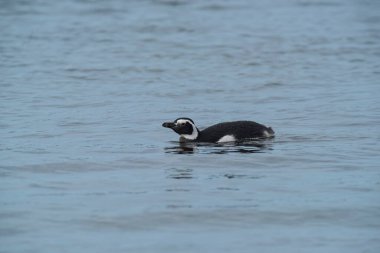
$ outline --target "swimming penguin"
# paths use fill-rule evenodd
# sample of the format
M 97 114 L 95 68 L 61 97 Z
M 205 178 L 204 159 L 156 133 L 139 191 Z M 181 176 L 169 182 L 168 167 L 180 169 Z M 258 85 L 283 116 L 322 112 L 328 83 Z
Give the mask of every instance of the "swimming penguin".
M 258 123 L 251 121 L 237 121 L 220 123 L 209 127 L 201 131 L 196 127 L 193 120 L 189 118 L 179 118 L 172 122 L 166 122 L 162 124 L 163 127 L 170 128 L 180 135 L 180 142 L 210 142 L 214 143 L 231 142 L 241 141 L 249 139 L 262 138 L 267 138 L 274 137 L 274 132 L 271 127 L 268 127 Z

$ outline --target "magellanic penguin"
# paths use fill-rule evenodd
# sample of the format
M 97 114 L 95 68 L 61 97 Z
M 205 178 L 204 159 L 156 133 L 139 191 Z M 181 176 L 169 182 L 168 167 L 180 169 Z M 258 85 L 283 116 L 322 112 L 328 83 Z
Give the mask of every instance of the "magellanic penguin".
M 166 122 L 162 124 L 163 127 L 170 128 L 174 131 L 180 135 L 180 142 L 209 142 L 213 143 L 234 142 L 247 140 L 252 139 L 265 138 L 269 138 L 274 137 L 274 132 L 271 127 L 268 127 L 258 123 L 251 121 L 237 121 L 220 123 L 209 127 L 201 131 L 196 127 L 193 120 L 189 118 L 179 118 L 172 122 Z

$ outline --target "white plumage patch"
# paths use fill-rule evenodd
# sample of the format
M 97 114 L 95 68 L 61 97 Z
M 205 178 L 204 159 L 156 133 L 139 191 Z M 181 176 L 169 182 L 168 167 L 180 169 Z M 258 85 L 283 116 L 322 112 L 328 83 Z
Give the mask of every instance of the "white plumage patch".
M 225 142 L 232 142 L 236 141 L 236 138 L 232 135 L 226 135 L 224 136 L 217 141 L 218 143 Z
M 264 137 L 273 137 L 274 135 L 265 130 L 263 132 Z

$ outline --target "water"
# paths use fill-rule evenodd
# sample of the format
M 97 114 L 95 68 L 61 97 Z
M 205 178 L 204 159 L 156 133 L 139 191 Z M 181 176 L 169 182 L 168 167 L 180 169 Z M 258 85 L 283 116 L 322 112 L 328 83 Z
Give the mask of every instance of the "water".
M 4 1 L 0 1 L 0 104 L 1 108 L 0 129 L 0 252 L 311 252 L 380 252 L 380 172 L 379 168 L 380 78 L 380 1 L 356 1 L 350 0 L 224 1 L 123 1 L 119 0 L 105 1 Z M 248 145 L 205 145 L 181 146 L 175 133 L 161 127 L 162 122 L 190 116 L 201 128 L 223 121 L 248 119 L 272 126 L 277 135 L 275 139 Z

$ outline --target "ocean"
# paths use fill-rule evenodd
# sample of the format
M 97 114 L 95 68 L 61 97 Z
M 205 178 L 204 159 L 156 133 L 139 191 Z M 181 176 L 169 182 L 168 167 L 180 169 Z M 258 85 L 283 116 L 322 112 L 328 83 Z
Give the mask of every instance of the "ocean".
M 0 253 L 100 252 L 182 252 L 355 252 L 380 253 L 380 102 L 380 1 L 372 0 L 267 0 L 248 1 L 123 0 L 13 1 L 2 0 L 0 6 Z M 252 120 L 273 127 L 276 138 L 252 144 L 200 145 L 180 145 L 177 134 L 160 125 L 180 117 L 191 117 L 200 129 L 223 121 Z

